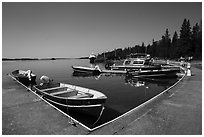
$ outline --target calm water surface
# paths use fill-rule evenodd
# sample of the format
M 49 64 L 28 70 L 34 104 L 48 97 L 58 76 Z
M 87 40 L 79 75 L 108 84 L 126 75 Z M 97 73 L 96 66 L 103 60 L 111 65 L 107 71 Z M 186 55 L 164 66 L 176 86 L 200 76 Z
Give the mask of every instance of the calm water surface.
M 97 90 L 104 93 L 108 98 L 106 101 L 104 111 L 100 120 L 95 123 L 97 119 L 80 115 L 72 114 L 68 114 L 70 115 L 90 128 L 93 128 L 111 120 L 134 108 L 139 105 L 158 94 L 173 84 L 178 80 L 176 79 L 134 79 L 127 77 L 124 75 L 108 75 L 110 74 L 95 76 L 81 75 L 77 75 L 73 74 L 73 70 L 72 70 L 71 66 L 75 65 L 86 66 L 90 66 L 89 60 L 72 59 L 68 59 L 64 60 L 51 60 L 29 61 L 2 61 L 2 76 L 7 78 L 6 74 L 10 73 L 14 70 L 19 69 L 26 70 L 31 69 L 37 76 L 37 82 L 39 85 L 39 79 L 42 75 L 46 75 L 55 80 L 55 82 L 59 82 L 71 84 L 89 88 Z M 104 68 L 104 64 L 98 64 L 100 68 Z

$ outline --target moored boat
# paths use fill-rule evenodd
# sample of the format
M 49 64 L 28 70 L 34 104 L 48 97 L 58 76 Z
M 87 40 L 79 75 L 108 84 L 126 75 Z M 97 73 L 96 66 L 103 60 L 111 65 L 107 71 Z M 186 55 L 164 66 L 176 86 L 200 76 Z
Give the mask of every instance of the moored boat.
M 125 59 L 122 65 L 116 65 L 114 64 L 111 66 L 110 67 L 111 70 L 148 70 L 161 69 L 161 65 L 157 65 L 151 64 L 152 63 L 146 61 L 146 60 L 138 58 L 128 58 L 126 59 Z
M 93 67 L 89 67 L 77 66 L 72 66 L 72 67 L 74 71 L 74 72 L 83 73 L 87 73 L 96 74 L 100 74 L 101 72 L 100 68 L 97 66 Z
M 107 97 L 106 95 L 98 91 L 82 87 L 68 84 L 60 83 L 50 83 L 48 84 L 33 86 L 34 91 L 38 94 L 42 96 L 44 99 L 53 104 L 63 108 L 67 109 L 67 111 L 78 112 L 94 116 L 99 116 L 104 106 L 105 100 L 106 102 Z
M 155 70 L 144 70 L 134 71 L 130 71 L 127 73 L 135 77 L 177 77 L 177 73 L 178 73 L 181 71 L 177 69 L 163 69 L 157 70 L 157 69 Z
M 16 70 L 12 72 L 11 72 L 10 76 L 11 75 L 15 78 L 23 83 L 28 84 L 30 84 L 35 83 L 36 79 L 36 75 L 31 72 L 33 71 L 29 70 L 26 71 L 22 70 Z

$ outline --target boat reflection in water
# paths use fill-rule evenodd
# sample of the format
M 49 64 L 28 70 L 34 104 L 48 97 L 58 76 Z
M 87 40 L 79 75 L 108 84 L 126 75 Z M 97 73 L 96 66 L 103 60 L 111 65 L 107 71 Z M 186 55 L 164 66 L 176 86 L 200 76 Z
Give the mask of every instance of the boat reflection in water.
M 169 81 L 169 79 L 161 78 L 154 78 L 138 77 L 126 76 L 125 79 L 125 83 L 135 87 L 147 86 L 146 87 L 150 84 L 156 84 L 157 86 L 161 86 L 163 87 L 169 84 L 170 84 Z
M 100 77 L 102 75 L 100 74 L 86 73 L 75 72 L 75 70 L 72 74 L 73 77 L 82 78 L 94 77 L 97 81 Z
M 96 75 L 88 73 L 81 73 L 73 72 L 72 75 L 73 77 L 80 78 L 96 78 L 94 79 L 99 80 L 99 78 L 103 76 L 107 77 L 114 76 L 124 76 L 124 83 L 136 87 L 148 86 L 150 84 L 157 84 L 157 86 L 165 86 L 169 84 L 169 79 L 173 79 L 171 78 L 156 78 L 152 77 L 154 78 L 149 77 L 145 78 L 147 77 L 136 77 L 128 75 L 122 74 L 116 74 L 104 73 Z

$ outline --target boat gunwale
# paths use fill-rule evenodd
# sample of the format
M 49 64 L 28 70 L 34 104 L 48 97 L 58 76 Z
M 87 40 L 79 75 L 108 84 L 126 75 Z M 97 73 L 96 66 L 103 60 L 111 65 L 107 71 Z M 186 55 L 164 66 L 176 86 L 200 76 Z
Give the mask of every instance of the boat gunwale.
M 95 68 L 90 67 L 78 66 L 72 66 L 73 70 L 75 68 L 86 68 L 91 70 L 95 70 Z
M 102 72 L 99 67 L 97 70 L 97 68 L 93 67 L 88 67 L 84 66 L 86 67 L 82 66 L 72 66 L 72 70 L 73 68 L 74 72 L 85 73 L 101 73 Z
M 87 99 L 91 100 L 102 99 L 107 99 L 107 96 L 101 92 L 94 90 L 78 86 L 74 86 L 77 87 L 84 88 L 84 89 L 91 90 L 97 93 L 100 93 L 101 95 L 102 96 L 95 98 L 97 97 L 93 98 L 95 97 L 89 98 L 72 98 L 72 96 L 68 97 L 63 97 L 52 95 L 49 93 L 43 91 L 44 89 L 43 90 L 38 88 L 35 86 L 34 85 L 35 90 L 38 90 L 36 91 L 43 93 L 41 94 L 46 94 L 46 95 L 54 97 L 59 99 L 63 99 L 76 100 L 89 100 Z M 79 90 L 73 89 L 79 92 L 82 92 L 86 94 L 85 92 Z M 68 85 L 73 86 L 75 85 L 66 84 L 64 85 Z M 69 88 L 70 89 L 72 89 L 66 86 L 63 86 Z M 63 84 L 65 83 L 61 83 L 59 84 Z M 50 89 L 52 89 L 51 87 Z
M 23 70 L 18 69 L 10 73 L 12 75 L 15 77 L 15 75 L 18 75 L 24 77 L 22 76 L 27 77 L 22 74 L 18 73 L 14 74 L 15 71 L 20 71 L 25 72 L 27 71 Z M 31 72 L 31 76 L 34 77 L 37 75 L 33 73 L 32 74 Z
M 56 104 L 61 106 L 68 107 L 72 108 L 70 107 L 75 108 L 85 108 L 98 107 L 103 106 L 103 103 L 93 105 L 89 104 L 91 105 L 73 105 L 63 104 L 52 100 L 47 98 L 45 98 L 45 100 L 49 100 L 48 101 Z

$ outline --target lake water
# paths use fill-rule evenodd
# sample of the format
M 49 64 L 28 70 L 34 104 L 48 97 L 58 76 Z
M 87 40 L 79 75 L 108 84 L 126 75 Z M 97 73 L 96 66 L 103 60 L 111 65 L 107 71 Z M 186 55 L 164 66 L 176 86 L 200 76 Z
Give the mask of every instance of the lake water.
M 59 82 L 71 84 L 80 86 L 85 87 L 103 92 L 108 98 L 106 101 L 104 111 L 97 123 L 95 118 L 87 117 L 80 115 L 73 114 L 69 114 L 74 118 L 81 122 L 89 128 L 93 128 L 114 119 L 119 116 L 138 106 L 148 100 L 160 93 L 167 88 L 175 83 L 179 79 L 134 79 L 127 77 L 124 75 L 107 75 L 109 74 L 96 76 L 78 75 L 74 75 L 71 66 L 75 65 L 86 66 L 90 66 L 89 60 L 83 59 L 66 59 L 64 60 L 49 60 L 27 61 L 2 61 L 2 77 L 7 77 L 6 73 L 7 74 L 17 69 L 27 70 L 29 69 L 37 75 L 37 82 L 39 85 L 39 78 L 43 75 L 49 76 L 50 78 L 54 79 L 55 82 Z M 99 63 L 100 68 L 104 69 L 104 64 Z M 4 83 L 4 86 L 7 85 L 9 86 L 9 83 Z

